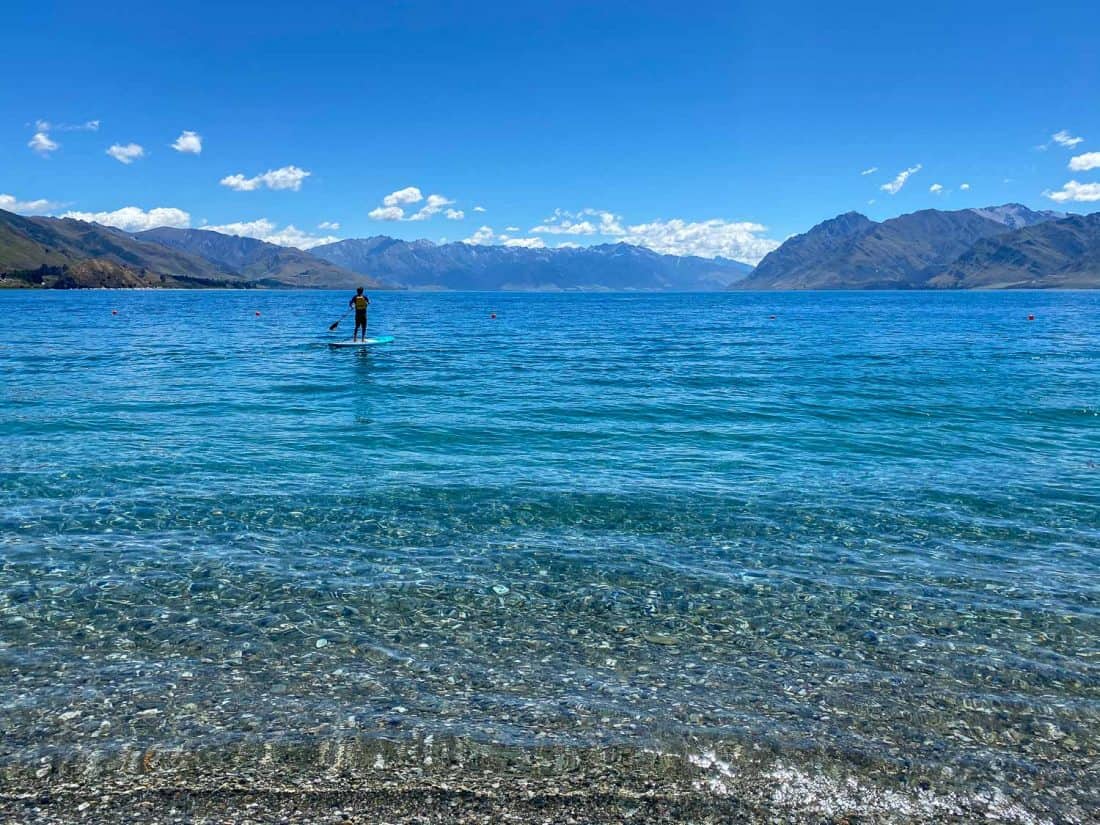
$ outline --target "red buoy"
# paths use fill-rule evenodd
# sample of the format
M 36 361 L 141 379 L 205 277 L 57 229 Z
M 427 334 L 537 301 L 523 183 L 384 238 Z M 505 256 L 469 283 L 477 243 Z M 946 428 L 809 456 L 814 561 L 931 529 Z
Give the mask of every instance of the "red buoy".
M 1035 316 L 1033 314 L 1029 314 L 1028 317 L 1028 321 L 1033 321 L 1035 320 Z
M 256 311 L 255 314 L 256 317 L 260 317 L 261 313 L 258 311 Z

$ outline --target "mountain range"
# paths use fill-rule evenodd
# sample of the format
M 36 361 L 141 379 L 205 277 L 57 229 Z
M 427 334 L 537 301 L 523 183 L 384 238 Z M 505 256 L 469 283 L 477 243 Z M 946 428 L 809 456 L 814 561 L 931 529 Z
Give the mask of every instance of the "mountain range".
M 65 288 L 94 287 L 347 287 L 359 284 L 378 288 L 381 284 L 294 248 L 286 248 L 251 239 L 198 230 L 160 228 L 135 234 L 89 222 L 63 218 L 26 217 L 0 210 L 0 274 L 5 285 Z
M 200 229 L 158 228 L 135 233 L 70 219 L 21 216 L 0 210 L 0 285 L 59 287 L 190 287 L 350 288 L 354 287 L 471 290 L 719 290 L 751 271 L 751 266 L 732 260 L 664 255 L 636 246 L 621 244 L 577 248 L 535 249 L 455 243 L 438 245 L 428 241 L 403 241 L 383 236 L 342 241 L 306 251 Z
M 1085 216 L 1071 216 L 1026 227 L 1008 234 L 980 241 L 929 282 L 931 286 L 945 288 L 1100 288 L 1100 212 Z
M 377 288 L 386 286 L 379 279 L 368 277 L 332 263 L 324 258 L 296 248 L 279 246 L 252 238 L 223 234 L 206 230 L 161 227 L 137 233 L 133 237 L 140 241 L 159 245 L 209 262 L 241 278 L 265 285 L 280 287 L 319 288 L 354 288 L 358 286 Z
M 750 272 L 751 266 L 730 259 L 664 255 L 642 247 L 619 243 L 576 248 L 534 248 L 474 245 L 463 243 L 434 244 L 425 240 L 408 242 L 382 236 L 341 241 L 313 248 L 312 252 L 349 269 L 371 274 L 405 288 L 476 290 L 643 290 L 692 291 L 721 289 Z
M 7 276 L 6 280 L 50 285 L 75 286 L 94 284 L 97 275 L 119 285 L 202 284 L 241 280 L 206 260 L 177 252 L 159 245 L 140 242 L 123 232 L 96 224 L 66 219 L 21 216 L 0 210 L 0 272 Z
M 1036 287 L 1065 285 L 1066 279 L 1056 274 L 1063 270 L 1073 274 L 1074 284 L 1100 286 L 1100 270 L 1095 263 L 1080 259 L 1080 250 L 1088 248 L 1088 237 L 1100 242 L 1098 227 L 1087 221 L 1081 227 L 1063 213 L 1031 210 L 1017 203 L 1003 206 L 953 211 L 923 210 L 878 223 L 856 212 L 842 214 L 790 239 L 764 258 L 750 276 L 732 285 L 733 289 L 880 289 Z M 1026 247 L 1037 237 L 1046 238 L 1046 254 L 1030 261 L 1027 277 L 1002 271 L 1002 263 L 1018 256 L 1007 251 Z
M 878 223 L 855 211 L 842 214 L 789 239 L 763 259 L 755 269 L 730 259 L 666 255 L 625 243 L 551 249 L 399 240 L 384 236 L 344 240 L 305 251 L 201 229 L 160 228 L 134 233 L 73 219 L 23 216 L 0 210 L 0 287 L 82 287 L 387 288 L 458 290 L 694 290 L 1090 288 L 1100 288 L 1100 213 L 1084 216 L 1032 210 L 1018 203 L 977 209 L 917 211 Z

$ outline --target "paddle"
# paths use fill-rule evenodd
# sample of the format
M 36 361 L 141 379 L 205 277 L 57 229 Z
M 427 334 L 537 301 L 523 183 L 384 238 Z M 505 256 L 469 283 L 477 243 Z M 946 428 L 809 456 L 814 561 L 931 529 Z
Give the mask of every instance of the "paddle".
M 329 331 L 335 331 L 342 320 L 344 320 L 351 311 L 351 307 L 345 312 L 343 316 L 329 326 Z

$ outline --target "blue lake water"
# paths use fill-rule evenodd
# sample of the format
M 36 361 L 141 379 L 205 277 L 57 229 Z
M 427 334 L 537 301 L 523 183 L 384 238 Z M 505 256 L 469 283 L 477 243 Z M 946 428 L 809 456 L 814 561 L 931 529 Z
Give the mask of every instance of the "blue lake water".
M 325 342 L 350 337 L 351 319 L 329 333 L 350 297 L 338 292 L 0 292 L 0 729 L 0 767 L 83 759 L 148 746 L 214 751 L 239 743 L 449 734 L 508 745 L 749 745 L 805 764 L 1003 788 L 1021 797 L 1095 797 L 1100 720 L 1100 293 L 864 293 L 613 295 L 375 294 L 370 333 L 395 335 L 395 343 L 366 352 L 330 349 Z

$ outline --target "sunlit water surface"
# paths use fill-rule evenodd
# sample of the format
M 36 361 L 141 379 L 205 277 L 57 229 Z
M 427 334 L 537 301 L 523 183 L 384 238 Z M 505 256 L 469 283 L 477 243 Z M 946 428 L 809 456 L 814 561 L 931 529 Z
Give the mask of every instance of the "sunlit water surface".
M 375 294 L 371 332 L 397 336 L 394 344 L 368 352 L 330 349 L 330 324 L 344 310 L 345 294 L 248 292 L 0 292 L 0 764 L 26 764 L 133 747 L 216 749 L 244 741 L 453 734 L 514 746 L 736 742 L 848 766 L 1001 784 L 1025 796 L 1053 786 L 1089 796 L 1100 749 L 1100 298 L 1091 293 L 671 295 Z

